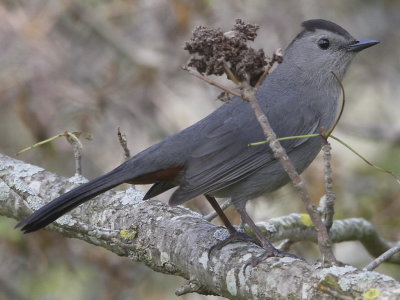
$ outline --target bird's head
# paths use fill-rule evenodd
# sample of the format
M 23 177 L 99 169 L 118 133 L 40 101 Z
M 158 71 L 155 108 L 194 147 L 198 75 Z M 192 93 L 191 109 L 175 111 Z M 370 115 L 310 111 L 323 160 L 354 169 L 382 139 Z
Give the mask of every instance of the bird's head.
M 367 39 L 357 40 L 344 29 L 340 26 L 332 22 L 320 19 L 315 19 L 302 22 L 303 29 L 285 50 L 284 61 L 294 65 L 309 76 L 319 77 L 333 76 L 329 73 L 333 72 L 341 79 L 342 79 L 350 63 L 356 54 L 360 51 L 379 43 L 379 41 L 372 39 Z

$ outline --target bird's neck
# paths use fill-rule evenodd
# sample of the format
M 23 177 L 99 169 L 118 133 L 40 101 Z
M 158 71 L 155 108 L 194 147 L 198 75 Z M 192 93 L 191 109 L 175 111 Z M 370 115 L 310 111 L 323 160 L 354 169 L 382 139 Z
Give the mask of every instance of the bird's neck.
M 335 68 L 336 70 L 328 66 L 325 67 L 315 68 L 315 66 L 310 65 L 292 58 L 293 57 L 287 57 L 283 62 L 277 69 L 281 69 L 283 74 L 291 74 L 290 77 L 311 88 L 321 89 L 333 91 L 340 89 L 340 83 L 343 79 L 347 68 Z
M 336 113 L 338 109 L 339 98 L 341 89 L 338 81 L 332 73 L 328 71 L 319 71 L 322 73 L 313 73 L 307 69 L 301 68 L 289 61 L 281 63 L 270 75 L 269 80 L 274 87 L 276 93 L 275 98 L 279 94 L 285 95 L 290 95 L 291 101 L 293 105 L 293 109 L 298 109 L 297 105 L 302 107 L 306 106 L 309 107 L 309 110 L 319 114 L 321 119 L 321 125 L 327 128 L 332 126 L 336 118 Z

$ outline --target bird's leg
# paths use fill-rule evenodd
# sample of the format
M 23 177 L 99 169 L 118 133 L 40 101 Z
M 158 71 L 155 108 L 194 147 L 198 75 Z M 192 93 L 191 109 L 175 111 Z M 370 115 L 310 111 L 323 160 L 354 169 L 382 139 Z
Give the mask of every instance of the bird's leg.
M 266 258 L 271 257 L 285 257 L 299 258 L 292 254 L 278 249 L 274 247 L 262 233 L 248 214 L 244 206 L 237 206 L 236 208 L 240 215 L 243 222 L 249 226 L 254 234 L 255 234 L 256 238 L 250 236 L 243 232 L 237 231 L 225 214 L 214 197 L 206 194 L 205 196 L 208 201 L 220 217 L 230 234 L 226 239 L 221 241 L 214 245 L 209 249 L 208 255 L 210 256 L 213 251 L 222 249 L 225 246 L 231 243 L 238 242 L 251 242 L 256 244 L 265 249 L 265 252 L 259 256 L 251 259 L 249 261 L 246 265 L 246 267 L 250 264 L 253 266 L 255 266 L 260 262 Z
M 247 224 L 260 242 L 262 247 L 265 249 L 265 252 L 259 256 L 251 259 L 246 265 L 246 268 L 250 263 L 253 267 L 266 258 L 271 257 L 290 257 L 298 259 L 302 259 L 295 255 L 278 249 L 274 247 L 270 241 L 265 237 L 248 214 L 245 207 L 237 207 L 237 210 L 242 218 L 243 222 Z
M 219 250 L 225 246 L 231 243 L 238 242 L 251 242 L 261 246 L 263 245 L 255 238 L 248 235 L 246 233 L 237 231 L 225 214 L 214 197 L 206 194 L 205 196 L 208 201 L 217 213 L 223 222 L 225 226 L 229 231 L 229 235 L 226 239 L 219 242 L 214 245 L 210 248 L 208 252 L 209 257 L 214 250 Z
M 221 219 L 225 226 L 231 234 L 235 232 L 236 232 L 236 230 L 223 211 L 219 204 L 214 197 L 213 197 L 209 195 L 205 194 L 205 196 L 208 201 Z

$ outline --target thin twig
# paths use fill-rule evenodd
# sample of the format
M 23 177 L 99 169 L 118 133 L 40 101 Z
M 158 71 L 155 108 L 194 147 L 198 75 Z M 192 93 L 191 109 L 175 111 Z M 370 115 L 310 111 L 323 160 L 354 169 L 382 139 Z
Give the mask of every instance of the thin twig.
M 75 161 L 75 174 L 81 175 L 82 171 L 81 162 L 81 156 L 82 144 L 79 139 L 80 136 L 82 136 L 86 139 L 91 140 L 93 136 L 89 133 L 85 132 L 74 132 L 66 131 L 64 132 L 56 135 L 52 137 L 37 143 L 22 150 L 17 153 L 17 155 L 32 149 L 39 146 L 46 144 L 58 138 L 62 137 L 66 137 L 67 141 L 73 146 L 73 149 Z
M 277 138 L 278 141 L 282 141 L 294 139 L 298 139 L 318 137 L 322 135 L 320 134 L 308 134 L 306 135 L 292 136 Z M 257 146 L 269 143 L 268 141 L 263 141 L 259 142 L 249 143 L 248 146 Z
M 276 136 L 266 116 L 263 112 L 256 98 L 256 90 L 250 87 L 244 90 L 243 98 L 245 98 L 250 104 L 256 115 L 257 119 L 260 124 L 272 150 L 276 159 L 278 159 L 289 176 L 296 190 L 299 194 L 304 203 L 308 213 L 312 220 L 318 235 L 318 244 L 324 260 L 329 263 L 335 262 L 336 260 L 332 250 L 332 244 L 327 229 L 321 219 L 321 217 L 316 207 L 314 206 L 306 188 L 304 181 L 299 175 L 290 159 L 289 158 L 285 150 L 281 145 Z
M 363 270 L 367 271 L 371 271 L 378 267 L 381 264 L 389 259 L 395 254 L 399 252 L 400 252 L 400 241 L 399 243 L 382 254 L 367 265 Z
M 50 142 L 58 138 L 66 135 L 66 133 L 65 132 L 56 135 L 52 137 L 34 144 L 35 145 L 32 145 L 23 149 L 16 153 L 17 156 L 23 153 L 32 149 Z
M 329 137 L 337 141 L 348 149 L 355 154 L 360 158 L 366 163 L 372 167 L 378 170 L 386 173 L 390 175 L 396 180 L 399 185 L 400 183 L 400 179 L 399 175 L 391 171 L 374 164 L 369 161 L 364 157 L 348 144 L 332 134 L 330 130 L 328 133 L 314 134 L 295 136 L 283 137 L 276 139 L 279 141 L 294 139 L 311 138 L 321 136 L 326 139 Z M 250 143 L 249 142 L 248 146 L 257 146 L 266 144 L 269 142 L 266 140 L 258 142 Z
M 188 72 L 192 75 L 206 82 L 211 85 L 216 87 L 220 89 L 237 97 L 242 97 L 242 94 L 238 92 L 224 86 L 202 75 L 196 71 L 195 72 L 192 68 L 185 66 L 183 66 L 182 69 Z
M 92 136 L 90 133 L 84 132 L 73 132 L 65 131 L 65 132 L 58 134 L 45 140 L 41 141 L 23 149 L 16 153 L 17 156 L 25 152 L 35 148 L 46 144 L 61 137 L 65 137 L 71 134 L 78 138 L 82 135 L 85 139 L 90 140 L 92 140 Z M 79 139 L 78 142 L 79 143 L 80 143 Z
M 208 221 L 210 221 L 214 219 L 214 218 L 218 216 L 217 212 L 214 209 L 213 211 L 203 217 L 205 219 Z M 228 200 L 226 201 L 220 205 L 221 209 L 224 210 L 230 206 L 232 205 L 232 204 L 231 200 Z
M 324 208 L 322 212 L 326 228 L 329 231 L 333 223 L 334 208 L 334 204 L 336 197 L 335 193 L 333 190 L 332 168 L 331 163 L 331 145 L 326 141 L 322 147 L 324 162 L 324 168 L 325 190 L 325 202 Z
M 82 173 L 81 159 L 81 155 L 82 145 L 78 138 L 75 134 L 71 132 L 67 132 L 66 137 L 67 141 L 72 145 L 73 149 L 74 156 L 75 162 L 75 174 L 81 175 Z
M 283 55 L 282 50 L 283 49 L 279 48 L 274 52 L 272 59 L 269 62 L 264 72 L 260 77 L 257 82 L 255 86 L 255 87 L 257 90 L 268 75 L 269 75 L 270 71 L 275 63 L 275 62 L 280 63 L 283 61 Z
M 227 75 L 229 80 L 233 81 L 236 85 L 240 86 L 241 83 L 240 82 L 236 77 L 229 67 L 227 62 L 224 59 L 223 64 L 224 70 Z
M 131 157 L 129 149 L 127 145 L 127 139 L 125 134 L 121 134 L 120 129 L 118 126 L 118 133 L 117 131 L 118 139 L 120 144 L 123 149 L 124 155 L 124 160 L 128 160 Z
M 339 114 L 338 115 L 333 126 L 330 128 L 328 132 L 324 134 L 326 140 L 330 135 L 331 135 L 340 120 L 343 113 L 346 101 L 345 92 L 343 85 L 341 81 L 335 72 L 331 71 L 331 73 L 334 77 L 338 83 L 341 89 L 342 93 L 342 103 Z
M 372 257 L 376 258 L 397 244 L 384 239 L 374 226 L 369 222 L 361 218 L 347 218 L 349 219 L 334 220 L 333 224 L 329 233 L 331 239 L 333 243 L 338 243 L 350 241 L 359 241 Z M 308 241 L 317 242 L 317 236 L 313 227 L 311 227 L 311 222 L 307 214 L 297 214 L 293 213 L 289 215 L 270 219 L 267 221 L 258 222 L 257 226 L 270 241 L 275 242 L 290 240 L 294 243 Z M 400 265 L 400 252 L 389 258 L 388 262 Z
M 374 164 L 369 161 L 348 144 L 343 141 L 337 137 L 332 135 L 330 135 L 330 137 L 337 141 L 348 149 L 360 158 L 366 163 L 374 168 L 378 170 L 386 173 L 390 175 L 396 180 L 399 185 L 400 183 L 400 179 L 399 175 L 391 171 Z

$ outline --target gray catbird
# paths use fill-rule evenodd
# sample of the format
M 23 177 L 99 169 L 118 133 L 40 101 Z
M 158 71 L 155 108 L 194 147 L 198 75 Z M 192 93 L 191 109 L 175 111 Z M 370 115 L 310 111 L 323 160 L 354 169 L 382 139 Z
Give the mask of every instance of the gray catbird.
M 258 231 L 245 209 L 246 201 L 264 193 L 273 191 L 289 182 L 289 178 L 267 145 L 248 147 L 249 143 L 260 141 L 265 139 L 262 131 L 249 104 L 238 98 L 234 98 L 200 121 L 178 133 L 168 137 L 131 158 L 110 172 L 78 187 L 60 196 L 44 206 L 17 225 L 26 233 L 38 230 L 84 202 L 122 183 L 143 184 L 154 184 L 143 198 L 148 199 L 174 187 L 179 186 L 168 201 L 172 205 L 181 204 L 203 193 L 222 218 L 232 237 L 238 234 L 218 205 L 214 197 L 230 197 L 241 217 L 255 232 L 262 245 L 272 256 L 281 254 Z M 278 137 L 293 136 L 320 133 L 322 128 L 330 129 L 336 118 L 340 87 L 332 72 L 341 80 L 356 53 L 379 42 L 375 40 L 355 40 L 345 29 L 329 21 L 316 19 L 303 22 L 303 29 L 285 50 L 283 62 L 270 74 L 262 84 L 257 95 L 258 100 Z M 322 138 L 290 139 L 282 143 L 298 172 L 302 172 L 314 159 L 320 150 L 323 142 Z

